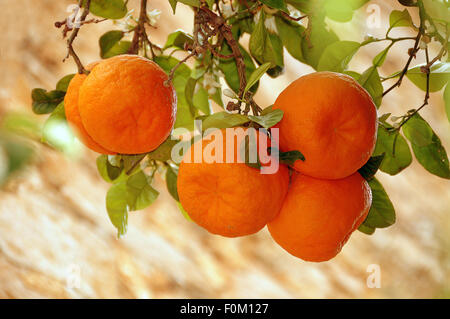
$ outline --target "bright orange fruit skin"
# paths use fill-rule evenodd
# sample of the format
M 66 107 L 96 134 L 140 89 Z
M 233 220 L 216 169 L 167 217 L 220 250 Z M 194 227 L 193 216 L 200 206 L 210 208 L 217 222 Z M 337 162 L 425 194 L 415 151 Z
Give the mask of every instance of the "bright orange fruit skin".
M 180 165 L 177 182 L 178 194 L 183 207 L 194 222 L 212 233 L 227 237 L 233 237 L 249 235 L 259 231 L 278 214 L 286 194 L 289 182 L 289 175 L 287 167 L 280 165 L 276 174 L 261 174 L 259 169 L 249 167 L 244 163 L 193 163 L 188 163 L 189 153 L 186 153 Z M 200 143 L 203 150 L 211 141 L 206 138 L 195 143 Z M 233 146 L 236 154 L 240 144 L 243 139 L 237 138 Z M 224 137 L 223 142 L 225 151 L 227 142 Z M 267 138 L 260 133 L 259 137 Z M 195 148 L 195 144 L 191 148 Z
M 87 133 L 93 140 L 104 148 L 122 154 L 137 154 L 144 153 L 154 150 L 169 136 L 174 124 L 176 115 L 176 94 L 172 85 L 164 82 L 169 78 L 162 69 L 155 63 L 145 58 L 134 55 L 120 55 L 102 61 L 95 66 L 80 86 L 78 100 L 78 107 L 82 123 Z
M 371 206 L 372 197 L 369 185 L 358 172 L 348 177 L 338 180 L 322 180 L 298 174 L 294 177 L 280 213 L 274 220 L 268 223 L 268 228 L 273 239 L 283 248 L 291 254 L 306 261 L 319 262 L 326 261 L 336 256 L 340 251 L 351 235 L 365 219 Z
M 75 132 L 79 139 L 89 148 L 96 152 L 104 154 L 115 154 L 115 153 L 104 148 L 94 141 L 89 135 L 86 131 L 82 123 L 78 107 L 78 97 L 79 89 L 82 84 L 88 75 L 77 73 L 72 79 L 69 84 L 64 100 L 64 105 L 66 118 L 70 126 Z M 86 66 L 86 70 L 91 70 L 98 62 L 92 63 Z
M 370 157 L 375 147 L 377 128 L 377 111 L 370 95 L 351 77 L 343 74 L 328 72 L 316 72 L 299 78 L 290 84 L 278 97 L 273 107 L 284 111 L 284 117 L 277 126 L 280 130 L 280 147 L 283 151 L 298 150 L 303 153 L 306 161 L 296 160 L 294 167 L 297 171 L 313 177 L 327 179 L 338 179 L 346 177 L 352 174 L 365 164 Z

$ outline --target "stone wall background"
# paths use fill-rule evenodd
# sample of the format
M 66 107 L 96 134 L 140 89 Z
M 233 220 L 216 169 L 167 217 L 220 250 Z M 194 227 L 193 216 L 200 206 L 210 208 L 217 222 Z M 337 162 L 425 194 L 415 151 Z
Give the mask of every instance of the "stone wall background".
M 104 199 L 108 185 L 97 175 L 95 164 L 96 154 L 84 149 L 79 159 L 71 159 L 47 147 L 35 143 L 37 155 L 30 166 L 0 190 L 0 298 L 7 298 L 300 298 L 419 298 L 450 297 L 450 182 L 428 174 L 416 161 L 401 175 L 393 177 L 383 174 L 379 176 L 397 209 L 397 222 L 394 226 L 369 236 L 356 232 L 338 257 L 328 262 L 319 264 L 302 262 L 286 253 L 273 242 L 266 229 L 255 235 L 243 238 L 229 239 L 211 235 L 183 218 L 165 189 L 164 182 L 158 178 L 156 186 L 161 193 L 157 201 L 148 209 L 130 214 L 128 236 L 117 241 L 104 207 Z M 53 23 L 67 16 L 66 7 L 71 1 L 31 0 L 0 0 L 0 117 L 10 111 L 30 113 L 30 90 L 35 87 L 51 88 L 61 76 L 76 71 L 73 62 L 61 63 L 66 51 L 60 32 L 53 27 Z M 152 0 L 148 7 L 163 10 L 158 29 L 149 31 L 155 42 L 163 44 L 165 34 L 179 28 L 190 30 L 191 11 L 179 3 L 176 17 L 172 16 L 169 5 L 163 0 Z M 261 105 L 270 105 L 285 85 L 310 69 L 287 57 L 288 71 L 277 80 L 265 79 L 257 97 Z M 419 104 L 423 98 L 420 92 L 405 80 L 401 88 L 385 99 L 382 112 L 392 111 L 397 115 Z M 105 23 L 83 27 L 75 47 L 85 63 L 98 59 L 97 39 L 105 31 L 111 29 L 111 25 Z M 441 94 L 432 94 L 431 104 L 422 112 L 441 138 L 446 149 L 450 151 L 450 129 L 443 110 Z M 385 74 L 401 69 L 407 47 L 399 46 L 384 66 Z M 380 264 L 382 288 L 370 289 L 366 284 L 369 264 Z M 365 68 L 375 52 L 367 48 L 351 66 L 357 71 Z M 80 271 L 80 288 L 68 288 L 69 275 Z M 381 32 L 382 28 L 368 31 L 362 23 L 361 29 L 341 28 L 344 32 L 360 34 Z M 384 22 L 390 5 L 397 1 L 373 1 L 381 6 Z M 363 23 L 366 14 L 363 9 L 360 18 Z

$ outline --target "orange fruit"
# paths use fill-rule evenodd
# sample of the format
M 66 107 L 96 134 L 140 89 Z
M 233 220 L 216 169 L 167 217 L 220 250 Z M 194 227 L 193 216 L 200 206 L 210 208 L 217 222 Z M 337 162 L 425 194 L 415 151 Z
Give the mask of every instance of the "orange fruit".
M 102 61 L 94 65 L 89 75 L 79 75 L 73 78 L 68 89 L 69 114 L 73 113 L 75 116 L 69 117 L 85 138 L 89 137 L 87 146 L 101 153 L 139 154 L 149 152 L 155 149 L 169 136 L 175 122 L 176 110 L 176 95 L 173 85 L 165 83 L 168 77 L 162 69 L 153 61 L 134 55 L 120 55 Z M 81 122 L 76 120 L 76 112 L 72 110 L 77 108 Z
M 371 206 L 372 197 L 370 188 L 367 182 L 358 172 L 348 177 L 338 180 L 322 180 L 298 174 L 291 183 L 290 188 L 279 214 L 274 220 L 268 223 L 268 228 L 271 235 L 278 244 L 291 254 L 306 261 L 320 262 L 329 260 L 338 254 L 351 235 L 365 219 Z
M 191 146 L 190 151 L 185 154 L 179 168 L 177 186 L 180 203 L 194 222 L 214 234 L 230 237 L 249 235 L 257 232 L 278 214 L 287 191 L 289 180 L 289 175 L 287 167 L 280 165 L 278 171 L 274 174 L 261 174 L 259 169 L 250 167 L 246 164 L 236 162 L 238 158 L 246 158 L 241 146 L 245 144 L 245 135 L 248 131 L 244 130 L 235 137 L 227 139 L 225 135 L 227 130 L 217 130 Z M 211 154 L 219 156 L 213 162 L 205 157 L 199 159 L 199 163 L 194 162 L 195 147 L 203 153 L 212 148 L 223 147 L 223 154 L 216 153 L 216 148 Z M 226 147 L 233 151 L 232 163 L 226 161 Z M 256 131 L 257 142 L 261 139 L 268 139 L 265 134 Z M 262 160 L 264 154 L 259 148 L 258 152 Z M 274 162 L 276 158 L 265 158 Z M 216 134 L 221 134 L 223 138 L 219 139 Z
M 377 111 L 370 95 L 351 77 L 343 74 L 328 72 L 316 72 L 299 78 L 290 84 L 278 97 L 273 107 L 284 111 L 284 117 L 277 126 L 280 130 L 280 148 L 284 151 L 299 150 L 305 157 L 306 161 L 296 160 L 294 167 L 297 171 L 313 177 L 327 179 L 338 179 L 346 177 L 352 174 L 365 164 L 370 157 L 375 147 L 377 128 Z
M 114 152 L 107 150 L 95 142 L 89 135 L 86 131 L 82 123 L 80 114 L 78 108 L 78 97 L 79 89 L 81 85 L 84 81 L 87 75 L 77 73 L 72 79 L 69 84 L 64 100 L 64 105 L 66 118 L 70 126 L 75 132 L 79 139 L 89 148 L 99 153 L 108 154 L 115 154 Z M 88 65 L 86 67 L 87 70 L 91 70 L 99 62 L 95 62 Z

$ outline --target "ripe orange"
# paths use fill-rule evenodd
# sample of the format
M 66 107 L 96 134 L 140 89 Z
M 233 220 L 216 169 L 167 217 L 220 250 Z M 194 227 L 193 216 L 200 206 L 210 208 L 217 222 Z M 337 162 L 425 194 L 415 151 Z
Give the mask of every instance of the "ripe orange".
M 68 114 L 75 114 L 69 118 L 79 129 L 88 141 L 87 146 L 99 152 L 104 153 L 136 154 L 149 152 L 157 148 L 169 135 L 174 125 L 176 113 L 176 96 L 173 86 L 164 82 L 169 78 L 158 65 L 147 59 L 133 55 L 120 55 L 102 61 L 94 65 L 88 76 L 78 75 L 72 79 L 67 94 Z M 75 118 L 77 113 L 74 109 L 78 109 L 81 122 Z
M 280 130 L 280 147 L 283 151 L 298 150 L 302 152 L 306 158 L 304 162 L 299 160 L 295 162 L 294 168 L 301 173 L 317 178 L 332 179 L 339 179 L 351 175 L 367 162 L 375 148 L 377 125 L 377 113 L 376 108 L 369 94 L 354 79 L 347 75 L 329 72 L 317 72 L 299 78 L 290 84 L 278 97 L 273 107 L 284 111 L 284 117 L 277 126 Z
M 78 97 L 79 89 L 81 85 L 84 81 L 87 76 L 85 74 L 81 74 L 77 73 L 70 82 L 64 99 L 64 103 L 66 118 L 70 126 L 75 132 L 79 139 L 89 148 L 99 153 L 108 154 L 115 154 L 114 152 L 107 150 L 95 142 L 89 135 L 86 131 L 82 123 L 78 108 Z M 95 62 L 88 65 L 86 67 L 87 70 L 91 70 L 99 62 Z
M 370 186 L 358 172 L 348 177 L 338 180 L 322 180 L 298 174 L 291 183 L 290 188 L 280 212 L 278 216 L 268 224 L 268 228 L 275 241 L 289 253 L 306 261 L 320 262 L 329 260 L 338 254 L 351 235 L 365 219 L 369 211 L 372 199 Z
M 210 232 L 216 234 L 228 237 L 242 236 L 256 233 L 278 214 L 287 191 L 289 180 L 288 169 L 284 166 L 279 165 L 279 170 L 274 174 L 261 174 L 259 169 L 250 167 L 243 163 L 236 163 L 237 158 L 243 153 L 241 147 L 245 137 L 245 133 L 237 134 L 237 137 L 230 139 L 225 138 L 226 129 L 214 131 L 217 134 L 221 134 L 225 137 L 220 140 L 215 136 L 214 132 L 194 144 L 185 155 L 180 165 L 177 183 L 178 193 L 181 204 L 193 221 Z M 224 153 L 211 163 L 207 158 L 203 158 L 200 163 L 195 163 L 192 151 L 195 151 L 196 145 L 203 152 L 214 147 L 223 147 Z M 227 147 L 234 150 L 234 163 L 225 163 L 226 159 L 225 151 Z M 257 139 L 268 138 L 265 134 L 257 132 Z M 220 154 L 213 150 L 212 155 Z M 218 163 L 221 157 L 224 163 Z

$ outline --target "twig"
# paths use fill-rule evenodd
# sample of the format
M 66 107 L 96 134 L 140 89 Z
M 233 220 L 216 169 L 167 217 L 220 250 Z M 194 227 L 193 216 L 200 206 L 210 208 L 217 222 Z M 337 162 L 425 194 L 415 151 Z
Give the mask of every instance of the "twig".
M 79 22 L 80 26 L 74 28 L 67 42 L 68 53 L 64 60 L 62 61 L 65 61 L 71 55 L 77 65 L 78 69 L 78 73 L 83 74 L 89 74 L 89 73 L 84 67 L 81 61 L 76 53 L 73 48 L 73 43 L 78 34 L 79 31 L 82 24 L 85 20 L 87 16 L 89 13 L 89 11 L 91 0 L 86 0 L 84 8 Z M 83 1 L 79 0 L 79 6 L 81 7 Z
M 151 42 L 148 36 L 145 27 L 147 23 L 151 26 L 148 22 L 149 22 L 147 15 L 147 0 L 140 0 L 140 9 L 138 21 L 136 26 L 133 30 L 133 36 L 130 47 L 128 51 L 129 54 L 137 54 L 141 44 L 144 48 L 146 43 L 149 45 L 152 56 L 152 60 L 155 56 L 154 48 L 160 50 L 161 52 L 161 48 Z
M 382 97 L 386 95 L 394 89 L 400 86 L 404 77 L 407 73 L 410 65 L 412 61 L 419 49 L 419 45 L 423 30 L 423 25 L 421 21 L 421 27 L 420 25 L 419 31 L 416 37 L 414 47 L 410 49 L 409 48 L 408 54 L 409 52 L 409 57 L 407 62 L 405 66 L 401 72 L 398 80 L 390 87 L 385 91 L 383 92 Z
M 284 17 L 288 19 L 293 21 L 297 21 L 297 22 L 302 20 L 303 19 L 308 17 L 308 15 L 304 15 L 296 18 L 291 16 L 287 13 L 283 11 L 280 11 L 283 17 Z

